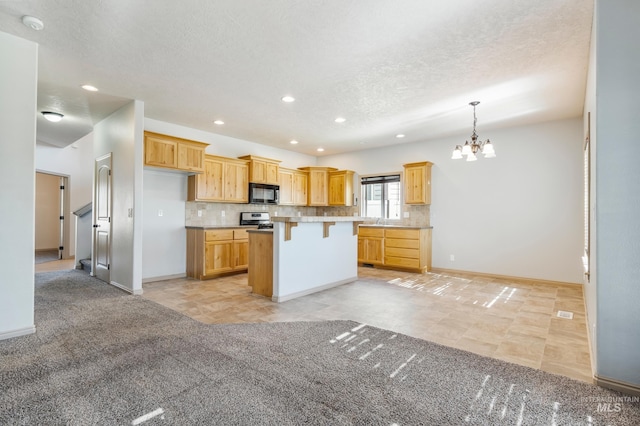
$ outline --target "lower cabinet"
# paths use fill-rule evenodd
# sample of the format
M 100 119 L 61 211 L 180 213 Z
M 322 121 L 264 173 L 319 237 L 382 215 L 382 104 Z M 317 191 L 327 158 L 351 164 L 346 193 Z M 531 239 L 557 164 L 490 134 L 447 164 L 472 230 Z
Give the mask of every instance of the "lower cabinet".
M 368 227 L 359 226 L 358 247 L 358 262 L 391 268 L 404 269 L 424 272 L 431 270 L 431 228 L 423 228 L 381 227 L 383 226 Z
M 233 272 L 245 272 L 248 267 L 248 236 L 246 228 L 228 229 L 215 229 L 187 228 L 187 276 L 196 279 L 204 279 L 213 278 L 222 274 Z
M 358 244 L 358 262 L 378 265 L 382 265 L 384 262 L 384 229 L 378 228 L 371 228 L 359 227 Z

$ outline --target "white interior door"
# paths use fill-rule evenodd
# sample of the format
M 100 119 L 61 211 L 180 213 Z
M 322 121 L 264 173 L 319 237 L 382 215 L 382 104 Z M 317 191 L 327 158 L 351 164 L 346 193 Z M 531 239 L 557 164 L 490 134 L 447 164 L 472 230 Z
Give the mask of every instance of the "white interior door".
M 94 222 L 93 227 L 93 243 L 92 266 L 92 272 L 97 278 L 106 282 L 110 282 L 110 269 L 111 247 L 110 241 L 111 227 L 111 215 L 112 207 L 111 202 L 112 184 L 112 170 L 111 153 L 110 153 L 96 159 L 95 164 L 94 194 L 93 209 Z

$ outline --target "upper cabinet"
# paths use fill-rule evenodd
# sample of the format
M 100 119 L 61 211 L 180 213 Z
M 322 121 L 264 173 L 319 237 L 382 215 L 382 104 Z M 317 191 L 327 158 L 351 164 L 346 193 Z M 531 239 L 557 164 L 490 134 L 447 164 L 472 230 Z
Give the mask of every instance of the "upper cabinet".
M 250 155 L 246 155 L 238 158 L 249 161 L 249 181 L 254 183 L 279 184 L 279 162 L 281 161 L 262 157 Z
M 279 169 L 279 175 L 280 197 L 279 204 L 284 205 L 307 206 L 307 173 L 303 171 L 299 170 L 288 169 L 281 167 Z
M 308 181 L 307 185 L 308 191 L 308 199 L 307 206 L 329 206 L 329 172 L 338 170 L 330 167 L 318 167 L 312 166 L 310 167 L 303 167 L 298 169 L 308 172 Z
M 431 162 L 418 162 L 414 163 L 404 164 L 404 184 L 405 204 L 431 204 Z
M 159 167 L 176 170 L 198 173 L 204 172 L 204 163 L 205 149 L 208 144 L 156 133 L 144 131 L 145 161 L 145 166 Z
M 353 206 L 353 181 L 355 172 L 348 170 L 341 170 L 339 171 L 330 171 L 328 175 L 329 177 L 329 200 L 328 204 L 331 206 Z
M 248 161 L 210 155 L 206 155 L 204 161 L 204 173 L 188 177 L 188 201 L 202 201 L 244 203 L 248 203 L 248 182 L 249 170 Z

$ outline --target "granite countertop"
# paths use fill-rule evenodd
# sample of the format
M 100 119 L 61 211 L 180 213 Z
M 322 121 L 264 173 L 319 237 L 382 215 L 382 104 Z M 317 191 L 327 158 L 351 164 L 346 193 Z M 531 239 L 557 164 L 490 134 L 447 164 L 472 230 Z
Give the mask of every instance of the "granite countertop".
M 199 226 L 188 226 L 188 225 L 184 227 L 187 229 L 199 229 L 203 230 L 218 229 L 233 229 L 244 228 L 249 230 L 250 229 L 257 229 L 257 225 L 221 225 Z
M 366 223 L 364 224 L 363 224 L 358 225 L 362 227 L 383 228 L 394 228 L 415 229 L 433 229 L 433 226 L 422 226 L 400 225 L 379 224 L 371 223 Z
M 273 233 L 273 229 L 269 228 L 266 228 L 262 229 L 251 229 L 247 230 L 247 232 L 252 233 Z
M 361 217 L 357 216 L 272 216 L 271 218 L 272 222 L 287 222 L 310 223 L 337 222 L 362 222 L 365 220 Z

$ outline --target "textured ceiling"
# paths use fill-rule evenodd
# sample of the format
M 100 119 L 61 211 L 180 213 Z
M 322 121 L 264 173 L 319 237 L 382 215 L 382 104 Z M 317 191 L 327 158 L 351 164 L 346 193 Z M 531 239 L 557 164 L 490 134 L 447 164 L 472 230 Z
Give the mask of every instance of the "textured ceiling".
M 62 147 L 90 131 L 91 126 L 130 99 L 144 100 L 146 117 L 314 155 L 318 146 L 326 148 L 323 155 L 428 139 L 471 131 L 472 113 L 469 101 L 482 101 L 477 110 L 480 137 L 487 129 L 580 116 L 583 109 L 593 8 L 593 0 L 383 0 L 218 0 L 214 1 L 132 0 L 0 0 L 0 30 L 39 43 L 38 109 L 61 111 L 66 118 L 55 126 L 38 119 L 38 140 Z M 37 32 L 21 24 L 22 15 L 33 15 L 44 21 L 45 29 Z M 88 82 L 101 90 L 92 94 L 79 88 Z M 280 101 L 283 95 L 293 95 L 297 100 L 289 104 Z M 347 118 L 343 124 L 333 122 L 338 115 Z M 225 120 L 223 127 L 212 124 L 215 119 Z M 291 138 L 300 142 L 296 147 L 289 144 Z M 401 140 L 394 136 L 399 133 L 407 135 Z

